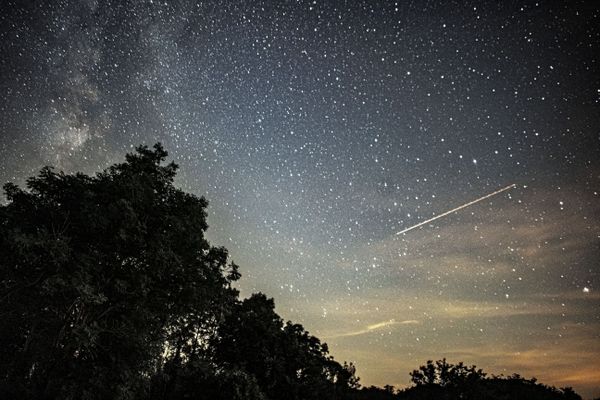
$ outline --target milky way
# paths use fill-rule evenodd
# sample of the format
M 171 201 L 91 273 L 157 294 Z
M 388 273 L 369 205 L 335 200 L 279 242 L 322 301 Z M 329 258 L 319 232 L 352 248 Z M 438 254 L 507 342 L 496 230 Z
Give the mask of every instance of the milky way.
M 559 386 L 572 386 L 585 396 L 600 396 L 600 198 L 600 139 L 599 6 L 593 2 L 430 2 L 302 1 L 294 2 L 92 1 L 5 1 L 0 4 L 0 181 L 21 184 L 44 165 L 91 174 L 119 160 L 136 145 L 162 142 L 181 168 L 177 185 L 209 199 L 209 238 L 213 244 L 226 246 L 244 274 L 239 286 L 243 296 L 260 290 L 275 298 L 278 312 L 327 341 L 336 359 L 354 361 L 363 384 L 407 386 L 410 371 L 427 360 L 446 357 L 452 362 L 465 361 L 492 373 L 519 374 Z M 402 236 L 395 233 L 512 183 L 518 186 Z

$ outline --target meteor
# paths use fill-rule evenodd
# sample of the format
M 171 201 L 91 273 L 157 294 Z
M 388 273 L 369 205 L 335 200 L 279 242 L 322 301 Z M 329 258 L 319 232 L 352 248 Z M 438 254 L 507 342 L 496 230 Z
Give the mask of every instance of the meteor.
M 427 220 L 405 229 L 396 233 L 396 235 L 400 235 L 426 224 L 455 212 L 479 202 L 496 195 L 500 193 L 510 189 L 516 187 L 516 184 L 512 184 L 510 185 L 479 198 L 467 203 L 433 217 Z

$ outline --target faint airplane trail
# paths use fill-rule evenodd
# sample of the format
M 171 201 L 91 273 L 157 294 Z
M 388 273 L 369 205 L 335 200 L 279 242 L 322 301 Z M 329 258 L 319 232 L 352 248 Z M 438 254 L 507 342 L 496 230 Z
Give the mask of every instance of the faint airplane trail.
M 496 195 L 502 192 L 510 189 L 516 187 L 516 184 L 512 184 L 510 185 L 479 198 L 443 213 L 410 227 L 396 233 L 396 235 L 400 235 L 417 228 L 421 226 L 443 217 L 479 202 Z

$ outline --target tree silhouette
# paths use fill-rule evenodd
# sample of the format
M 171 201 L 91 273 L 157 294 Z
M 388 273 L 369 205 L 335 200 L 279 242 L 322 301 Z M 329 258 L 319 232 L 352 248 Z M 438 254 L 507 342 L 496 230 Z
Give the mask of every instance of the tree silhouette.
M 417 386 L 424 385 L 437 385 L 442 387 L 449 386 L 458 386 L 468 384 L 472 384 L 476 381 L 483 379 L 487 375 L 480 369 L 476 369 L 476 366 L 467 367 L 461 362 L 455 365 L 447 363 L 445 358 L 435 362 L 428 360 L 425 366 L 422 366 L 417 370 L 410 373 L 412 382 Z
M 334 398 L 357 386 L 358 382 L 352 365 L 341 365 L 328 355 L 327 345 L 321 343 L 319 339 L 307 333 L 301 325 L 283 321 L 274 311 L 274 301 L 259 292 L 239 303 L 233 311 L 220 327 L 214 345 L 215 359 L 227 365 L 246 371 L 257 379 L 260 386 L 268 397 L 274 399 L 309 399 Z
M 0 397 L 71 398 L 109 398 L 126 397 L 139 390 L 146 376 L 154 372 L 163 359 L 160 355 L 167 350 L 167 358 L 180 356 L 189 344 L 198 342 L 198 337 L 211 335 L 223 310 L 238 294 L 229 284 L 239 277 L 235 264 L 226 265 L 227 255 L 226 249 L 211 247 L 204 237 L 207 201 L 174 188 L 173 181 L 177 168 L 176 164 L 161 165 L 168 154 L 159 143 L 153 149 L 138 147 L 136 153 L 127 155 L 124 163 L 114 165 L 93 177 L 81 174 L 69 175 L 46 168 L 27 182 L 27 191 L 12 184 L 4 185 L 8 204 L 0 207 L 0 315 L 6 328 L 0 329 Z
M 538 383 L 535 378 L 525 379 L 517 374 L 508 377 L 498 376 L 487 378 L 485 373 L 474 366 L 467 367 L 461 362 L 457 364 L 448 363 L 445 358 L 434 362 L 430 360 L 424 365 L 410 373 L 411 379 L 415 386 L 397 393 L 397 399 L 427 400 L 454 399 L 482 399 L 497 400 L 523 398 L 530 400 L 582 400 L 571 388 L 558 389 Z

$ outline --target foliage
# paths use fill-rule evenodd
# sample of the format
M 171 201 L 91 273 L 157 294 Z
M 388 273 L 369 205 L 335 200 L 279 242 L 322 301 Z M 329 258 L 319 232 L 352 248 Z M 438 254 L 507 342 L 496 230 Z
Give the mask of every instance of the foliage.
M 410 375 L 413 383 L 418 386 L 423 385 L 435 385 L 443 387 L 450 386 L 458 386 L 472 384 L 479 380 L 483 379 L 486 375 L 481 369 L 477 370 L 475 366 L 467 367 L 461 362 L 455 365 L 447 363 L 445 358 L 435 362 L 428 360 L 425 366 L 421 366 L 418 370 L 414 370 Z
M 358 382 L 352 365 L 341 365 L 328 355 L 327 345 L 321 343 L 319 339 L 310 335 L 300 324 L 284 323 L 274 310 L 274 301 L 259 293 L 238 303 L 233 311 L 219 328 L 219 332 L 214 343 L 215 359 L 227 366 L 243 370 L 254 376 L 269 398 L 304 399 L 334 398 L 357 386 Z
M 170 360 L 165 364 L 164 368 L 152 377 L 150 393 L 146 396 L 140 396 L 140 400 L 148 398 L 166 400 L 176 400 L 193 398 L 199 400 L 267 400 L 256 380 L 253 376 L 242 370 L 230 368 L 219 368 L 206 360 L 193 355 L 186 363 L 179 360 Z
M 412 380 L 415 386 L 398 392 L 397 399 L 421 400 L 466 399 L 483 399 L 496 400 L 523 398 L 530 400 L 582 400 L 571 388 L 558 389 L 541 384 L 534 378 L 527 380 L 516 374 L 509 377 L 495 376 L 487 379 L 485 373 L 474 366 L 468 367 L 462 363 L 450 364 L 444 359 L 435 362 L 431 360 L 411 373 Z
M 226 265 L 226 249 L 211 247 L 205 239 L 207 201 L 174 188 L 173 181 L 177 168 L 174 163 L 161 165 L 168 153 L 158 144 L 152 150 L 141 146 L 135 154 L 128 154 L 125 162 L 111 167 L 94 177 L 81 174 L 69 175 L 46 168 L 27 182 L 27 192 L 10 183 L 4 186 L 8 204 L 0 207 L 0 316 L 7 328 L 0 330 L 0 397 L 73 398 L 128 398 L 141 389 L 145 378 L 155 370 L 167 343 L 177 352 L 194 339 L 212 333 L 223 310 L 238 294 L 229 284 L 239 277 L 235 264 Z

